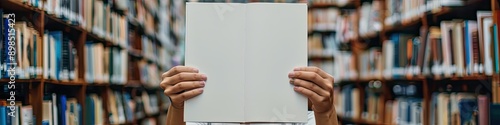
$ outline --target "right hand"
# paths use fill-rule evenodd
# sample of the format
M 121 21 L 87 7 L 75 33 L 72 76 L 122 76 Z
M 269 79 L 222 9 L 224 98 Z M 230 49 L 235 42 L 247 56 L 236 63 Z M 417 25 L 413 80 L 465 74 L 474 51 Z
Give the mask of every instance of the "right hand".
M 162 74 L 162 81 L 160 85 L 161 88 L 164 89 L 164 94 L 170 97 L 171 101 L 171 104 L 174 108 L 183 109 L 184 105 L 184 101 L 185 101 L 201 94 L 205 85 L 207 79 L 206 75 L 198 73 L 198 69 L 192 67 L 182 66 L 175 66 L 168 71 Z

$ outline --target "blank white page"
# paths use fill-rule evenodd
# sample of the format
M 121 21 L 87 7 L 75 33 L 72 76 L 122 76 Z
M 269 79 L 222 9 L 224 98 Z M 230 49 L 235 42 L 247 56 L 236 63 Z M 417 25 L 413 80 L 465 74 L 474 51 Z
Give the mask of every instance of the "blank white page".
M 264 3 L 252 3 L 247 5 L 247 23 L 245 51 L 245 120 L 249 122 L 307 122 L 307 98 L 301 95 L 293 90 L 293 85 L 289 84 L 288 73 L 292 71 L 294 67 L 303 66 L 307 66 L 307 8 L 306 4 Z
M 195 3 L 187 3 L 186 8 L 186 38 L 185 65 L 198 68 L 200 72 L 206 74 L 208 78 L 204 89 L 204 93 L 185 102 L 184 117 L 184 121 L 195 122 L 244 122 L 244 110 L 242 106 L 244 105 L 244 67 L 245 19 L 245 4 L 235 4 Z

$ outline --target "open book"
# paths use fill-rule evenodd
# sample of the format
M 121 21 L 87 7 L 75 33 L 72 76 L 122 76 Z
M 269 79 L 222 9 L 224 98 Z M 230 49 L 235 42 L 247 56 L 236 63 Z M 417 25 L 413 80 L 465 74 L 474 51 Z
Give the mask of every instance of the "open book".
M 184 120 L 188 122 L 307 122 L 307 98 L 293 90 L 293 86 L 289 82 L 288 73 L 292 71 L 294 67 L 307 66 L 307 4 L 263 3 L 251 3 L 247 4 L 233 3 L 187 3 L 186 10 L 186 40 L 185 65 L 198 68 L 201 73 L 206 74 L 208 78 L 204 89 L 204 93 L 185 102 Z

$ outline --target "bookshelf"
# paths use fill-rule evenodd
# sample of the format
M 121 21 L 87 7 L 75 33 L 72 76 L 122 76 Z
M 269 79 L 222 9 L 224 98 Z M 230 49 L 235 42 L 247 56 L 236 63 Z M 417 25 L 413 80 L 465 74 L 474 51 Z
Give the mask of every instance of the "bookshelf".
M 339 120 L 342 124 L 395 124 L 391 118 L 386 118 L 388 114 L 392 115 L 386 106 L 391 103 L 399 99 L 411 100 L 413 98 L 417 98 L 421 99 L 422 113 L 421 124 L 428 125 L 432 121 L 431 114 L 433 98 L 433 94 L 439 92 L 465 92 L 488 97 L 488 104 L 498 105 L 498 100 L 493 99 L 500 97 L 495 89 L 498 89 L 498 83 L 499 73 L 494 73 L 491 75 L 479 74 L 475 74 L 464 76 L 459 76 L 453 75 L 448 77 L 429 75 L 418 75 L 386 78 L 382 75 L 362 74 L 364 61 L 363 58 L 367 58 L 364 53 L 374 48 L 379 48 L 375 52 L 385 51 L 383 47 L 388 40 L 391 40 L 391 35 L 399 33 L 412 34 L 419 34 L 422 28 L 439 27 L 442 21 L 457 19 L 468 20 L 476 20 L 476 10 L 487 11 L 492 11 L 494 23 L 498 25 L 498 9 L 499 3 L 495 0 L 465 0 L 458 5 L 452 1 L 448 3 L 430 0 L 425 3 L 415 7 L 415 10 L 409 9 L 407 13 L 395 16 L 388 13 L 389 9 L 387 2 L 393 2 L 399 0 L 352 0 L 351 2 L 355 9 L 355 13 L 361 14 L 362 6 L 365 2 L 372 4 L 376 1 L 381 2 L 379 13 L 382 25 L 380 30 L 376 31 L 372 31 L 362 34 L 356 28 L 361 27 L 359 16 L 353 20 L 357 26 L 353 26 L 353 32 L 357 33 L 354 37 L 347 39 L 335 41 L 331 41 L 324 37 L 330 34 L 315 31 L 309 32 L 308 37 L 314 37 L 323 38 L 323 40 L 309 39 L 309 42 L 315 42 L 320 41 L 324 44 L 322 48 L 309 46 L 309 50 L 314 49 L 328 51 L 331 46 L 329 42 L 334 42 L 342 46 L 341 47 L 335 46 L 341 51 L 334 51 L 331 58 L 317 58 L 317 55 L 310 54 L 309 63 L 311 65 L 317 66 L 330 73 L 335 77 L 336 81 L 334 84 L 336 86 L 336 98 L 344 98 L 338 95 L 346 90 L 357 89 L 355 96 L 350 96 L 346 98 L 353 98 L 353 104 L 360 104 L 355 106 L 358 113 L 352 114 L 352 109 L 349 114 L 354 116 L 345 117 L 344 112 L 338 112 Z M 416 86 L 417 94 L 411 95 L 395 95 L 394 90 L 394 86 Z M 317 7 L 314 3 L 310 3 L 309 11 L 322 10 L 328 9 L 349 10 L 353 8 L 338 7 L 333 5 L 327 6 L 321 5 Z M 372 102 L 365 96 L 371 96 L 374 94 L 377 95 L 376 99 L 383 101 Z M 373 122 L 368 117 L 374 118 L 369 112 L 376 112 L 378 119 Z M 379 111 L 364 111 L 370 109 L 366 104 L 378 106 L 375 108 L 371 108 Z M 322 19 L 314 16 L 309 22 Z M 416 0 L 411 4 L 418 5 L 419 0 Z M 332 30 L 331 33 L 338 33 L 338 30 Z M 335 60 L 337 64 L 332 64 L 331 60 Z M 379 84 L 378 87 L 374 87 L 375 82 Z M 399 19 L 396 17 L 404 17 L 404 19 Z M 335 100 L 341 102 L 347 100 Z M 397 124 L 405 124 L 403 121 Z M 314 26 L 314 24 L 309 24 L 309 26 Z M 400 0 L 406 2 L 410 1 Z
M 88 118 L 99 114 L 90 114 L 94 112 L 88 109 L 88 100 L 93 94 L 100 99 L 102 108 L 100 118 L 103 124 L 118 124 L 122 125 L 143 124 L 165 124 L 160 118 L 166 115 L 168 107 L 169 101 L 168 97 L 164 96 L 161 88 L 156 85 L 154 79 L 159 82 L 159 77 L 140 77 L 145 73 L 149 73 L 158 74 L 169 69 L 173 65 L 181 64 L 173 59 L 178 50 L 176 48 L 182 41 L 183 34 L 179 34 L 179 28 L 175 29 L 168 25 L 182 25 L 182 16 L 159 13 L 155 12 L 159 10 L 148 9 L 153 6 L 171 11 L 183 12 L 176 9 L 183 9 L 183 2 L 179 1 L 173 1 L 163 2 L 151 5 L 147 2 L 135 0 L 130 0 L 126 1 L 129 5 L 133 4 L 133 9 L 138 6 L 148 8 L 147 12 L 140 13 L 153 15 L 157 18 L 167 18 L 170 20 L 157 19 L 149 20 L 148 26 L 143 24 L 147 22 L 139 22 L 134 15 L 130 15 L 132 12 L 129 7 L 124 11 L 118 9 L 117 4 L 107 3 L 105 5 L 113 5 L 110 10 L 116 17 L 121 16 L 125 19 L 127 32 L 126 41 L 119 40 L 113 36 L 102 35 L 83 26 L 83 21 L 75 24 L 71 20 L 71 14 L 66 15 L 62 14 L 67 18 L 58 17 L 54 12 L 48 12 L 46 5 L 51 2 L 54 4 L 54 0 L 35 0 L 31 1 L 15 0 L 2 0 L 0 3 L 0 9 L 5 13 L 12 13 L 16 14 L 16 22 L 28 22 L 30 27 L 40 34 L 39 39 L 40 43 L 45 42 L 44 35 L 48 32 L 59 31 L 71 41 L 76 52 L 74 61 L 76 70 L 74 78 L 70 80 L 65 80 L 43 77 L 41 73 L 39 77 L 18 78 L 18 76 L 15 81 L 16 88 L 22 88 L 18 90 L 16 89 L 16 93 L 20 92 L 16 100 L 20 102 L 24 105 L 32 106 L 33 124 L 42 124 L 47 112 L 43 110 L 47 99 L 47 95 L 51 93 L 57 93 L 58 98 L 64 96 L 69 100 L 74 99 L 79 107 L 79 112 L 74 112 L 80 116 L 77 121 L 71 121 L 80 124 L 94 124 L 88 122 Z M 86 78 L 87 63 L 85 57 L 90 55 L 86 51 L 86 44 L 100 44 L 104 49 L 113 48 L 123 53 L 128 57 L 127 62 L 135 62 L 127 65 L 140 65 L 136 62 L 143 62 L 136 71 L 126 68 L 125 69 L 133 72 L 122 77 L 126 81 L 118 82 L 110 78 L 108 80 L 96 81 L 88 81 Z M 145 53 L 145 49 L 141 48 L 144 38 L 150 42 L 152 53 Z M 10 80 L 2 76 L 0 86 L 6 89 Z M 84 5 L 81 1 L 67 2 L 81 7 L 80 13 L 83 13 Z M 129 106 L 129 103 L 134 103 L 134 107 L 129 107 L 137 110 L 131 111 L 132 115 L 127 114 L 125 106 Z M 111 119 L 111 114 L 124 118 L 113 122 Z M 152 108 L 153 114 L 147 114 L 143 108 Z M 117 114 L 111 112 L 114 108 L 125 111 Z M 115 107 L 111 106 L 116 100 L 119 100 L 117 104 L 123 107 Z M 149 29 L 166 30 L 164 31 L 145 31 Z M 104 2 L 102 1 L 112 2 L 107 0 L 90 0 L 93 2 L 97 1 Z M 102 18 L 91 14 L 91 19 L 96 18 Z M 128 95 L 128 99 L 126 103 L 124 95 Z M 142 114 L 142 117 L 136 116 L 136 113 Z M 68 120 L 73 120 L 71 116 L 67 116 Z M 148 5 L 136 5 L 137 3 L 142 4 L 148 3 Z M 2 102 L 7 98 L 2 95 Z M 145 101 L 151 106 L 143 105 Z M 35 52 L 43 52 L 42 49 Z M 148 70 L 144 73 L 140 70 Z M 61 9 L 60 12 L 67 12 Z M 134 37 L 129 38 L 129 34 Z M 120 30 L 112 29 L 117 32 Z M 41 54 L 43 59 L 45 55 Z M 151 72 L 153 69 L 156 73 Z
M 394 124 L 392 109 L 387 107 L 400 100 L 411 100 L 415 98 L 421 99 L 421 114 L 426 117 L 420 118 L 422 124 L 427 125 L 432 121 L 431 115 L 434 93 L 439 92 L 475 92 L 479 95 L 484 95 L 488 97 L 488 103 L 495 104 L 500 103 L 500 90 L 496 91 L 500 85 L 500 73 L 495 73 L 491 75 L 477 74 L 461 76 L 437 77 L 430 75 L 414 75 L 410 77 L 387 78 L 383 76 L 369 76 L 362 74 L 364 53 L 374 48 L 373 52 L 381 53 L 385 50 L 383 46 L 387 44 L 393 34 L 401 33 L 419 35 L 422 29 L 439 26 L 441 22 L 455 19 L 476 20 L 476 10 L 492 11 L 493 24 L 500 24 L 498 0 L 467 0 L 459 5 L 452 5 L 436 2 L 437 0 L 427 0 L 430 2 L 416 6 L 411 6 L 406 14 L 390 15 L 388 2 L 393 2 L 397 0 L 309 0 L 309 20 L 309 64 L 323 69 L 336 77 L 336 99 L 345 90 L 349 90 L 357 96 L 352 96 L 352 101 L 359 105 L 352 105 L 358 110 L 346 117 L 345 112 L 339 112 L 339 119 L 342 124 Z M 167 70 L 170 66 L 182 63 L 181 55 L 174 54 L 169 56 L 166 60 L 176 60 L 170 64 L 165 64 L 150 56 L 142 44 L 145 38 L 152 43 L 165 48 L 168 53 L 174 53 L 177 46 L 182 46 L 183 36 L 183 1 L 167 1 L 173 12 L 168 14 L 168 31 L 156 32 L 146 31 L 155 27 L 143 20 L 152 17 L 146 17 L 160 12 L 144 7 L 152 5 L 141 2 L 143 8 L 138 9 L 148 14 L 142 16 L 143 18 L 127 18 L 128 34 L 132 36 L 127 38 L 131 43 L 121 44 L 78 25 L 73 25 L 62 19 L 46 12 L 43 8 L 37 8 L 27 4 L 11 0 L 2 0 L 0 6 L 5 12 L 13 12 L 33 21 L 35 29 L 42 35 L 47 31 L 62 31 L 74 41 L 79 64 L 87 63 L 84 56 L 88 53 L 84 53 L 86 41 L 92 41 L 96 44 L 102 44 L 104 48 L 117 48 L 124 51 L 129 61 L 134 65 L 138 63 L 152 67 L 157 67 L 159 72 Z M 103 114 L 109 114 L 110 108 L 110 92 L 129 93 L 132 98 L 141 98 L 145 92 L 149 96 L 156 95 L 159 112 L 146 114 L 143 110 L 141 115 L 134 114 L 133 120 L 118 123 L 122 125 L 149 123 L 161 123 L 160 117 L 166 114 L 168 107 L 164 107 L 162 103 L 169 100 L 162 97 L 163 93 L 160 88 L 149 85 L 150 81 L 143 81 L 140 75 L 127 76 L 126 82 L 122 84 L 115 84 L 111 82 L 87 82 L 85 79 L 87 75 L 84 70 L 77 70 L 77 81 L 62 81 L 43 78 L 27 79 L 17 79 L 15 84 L 20 84 L 25 89 L 29 89 L 26 98 L 20 98 L 28 105 L 32 105 L 36 124 L 41 124 L 42 120 L 44 96 L 49 88 L 62 88 L 81 105 L 83 120 L 87 116 L 85 100 L 92 93 L 102 98 Z M 413 95 L 397 94 L 393 92 L 395 88 L 402 88 L 415 91 Z M 361 18 L 360 14 L 366 14 L 366 10 L 371 10 L 368 15 L 377 15 L 378 18 Z M 327 24 L 339 20 L 345 22 L 340 25 L 349 27 L 338 28 L 338 24 L 332 25 Z M 367 19 L 377 23 L 359 24 Z M 111 124 L 108 116 L 104 118 L 104 124 Z M 9 79 L 0 79 L 1 85 L 7 83 Z M 117 15 L 127 15 L 126 12 L 116 11 Z M 325 17 L 325 13 L 334 19 L 326 18 L 318 19 L 318 17 Z M 259 2 L 259 0 L 243 0 L 243 2 Z M 85 65 L 78 65 L 77 69 L 85 69 Z M 379 2 L 379 8 L 373 7 L 375 2 Z M 359 30 L 365 26 L 374 26 L 367 29 Z M 366 9 L 365 3 L 371 5 L 370 9 Z M 315 22 L 327 26 L 315 26 Z M 400 1 L 420 1 L 422 0 L 398 0 Z M 336 102 L 343 102 L 346 100 L 336 100 Z M 463 1 L 461 0 L 447 0 L 451 1 Z M 273 2 L 285 2 L 279 0 Z M 139 71 L 132 67 L 133 71 Z M 228 2 L 224 0 L 218 2 Z

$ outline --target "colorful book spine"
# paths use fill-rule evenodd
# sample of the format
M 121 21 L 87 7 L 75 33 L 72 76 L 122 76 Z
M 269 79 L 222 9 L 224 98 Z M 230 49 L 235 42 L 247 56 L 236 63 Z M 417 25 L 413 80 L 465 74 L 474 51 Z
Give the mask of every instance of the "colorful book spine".
M 493 30 L 494 42 L 493 40 L 494 44 L 494 51 L 495 49 L 494 53 L 495 57 L 494 55 L 495 59 L 495 71 L 498 75 L 500 73 L 499 62 L 499 43 L 498 39 L 499 41 L 498 34 L 498 29 L 496 24 L 493 24 Z
M 67 104 L 66 106 L 67 101 L 66 101 L 67 99 L 65 95 L 60 95 L 59 100 L 60 101 L 59 106 L 59 125 L 66 125 L 66 119 L 67 121 L 66 117 L 67 113 L 66 115 Z
M 5 106 L 0 106 L 0 125 L 7 125 L 7 113 L 6 112 L 7 110 Z

